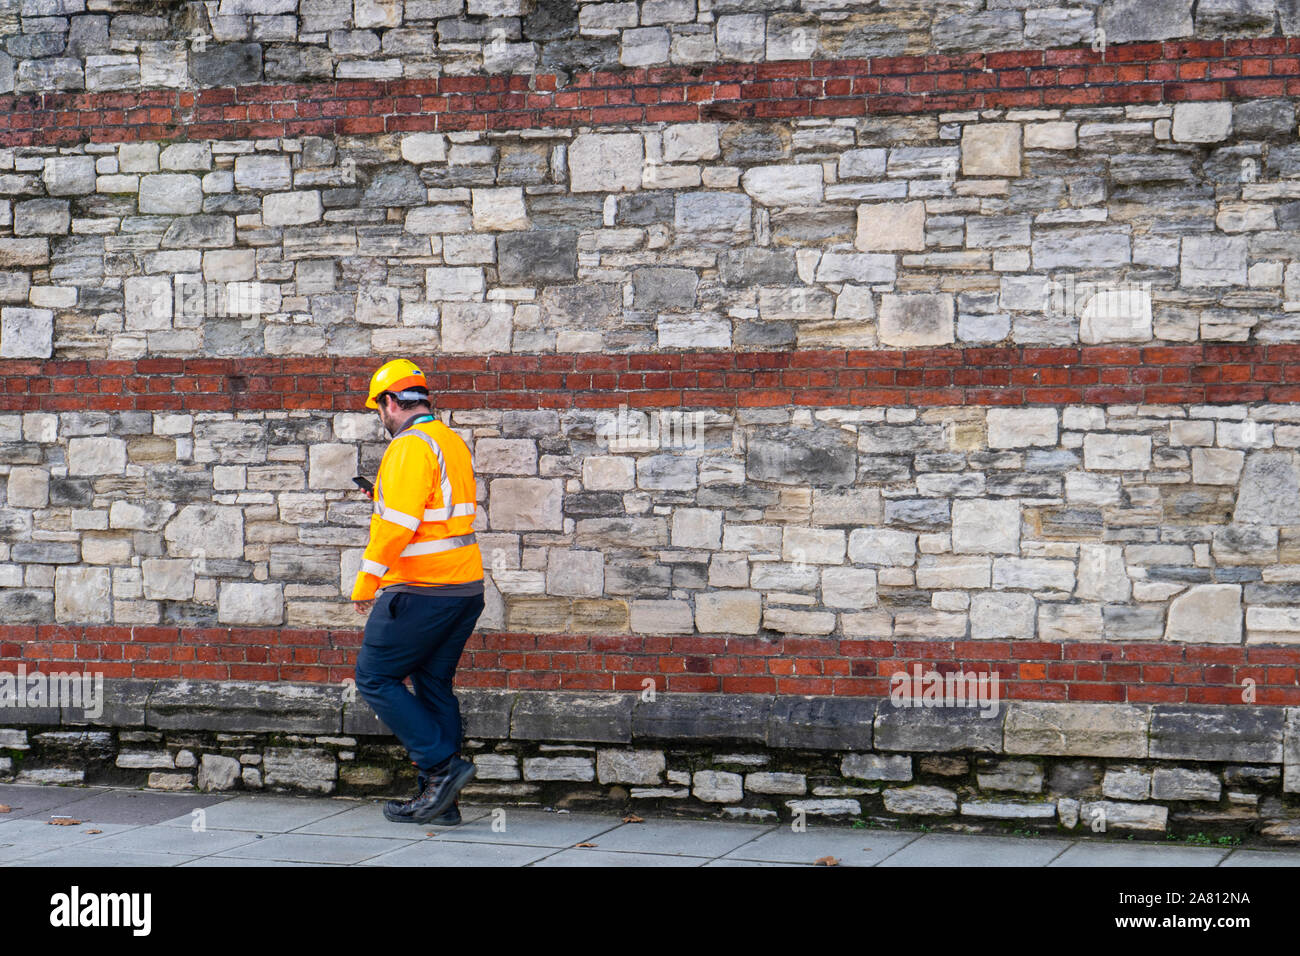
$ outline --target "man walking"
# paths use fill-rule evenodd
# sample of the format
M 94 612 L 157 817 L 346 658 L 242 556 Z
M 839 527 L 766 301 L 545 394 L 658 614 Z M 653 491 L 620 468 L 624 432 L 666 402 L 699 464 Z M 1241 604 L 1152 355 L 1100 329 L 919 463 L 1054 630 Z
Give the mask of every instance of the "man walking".
M 416 364 L 404 359 L 386 363 L 372 375 L 366 407 L 376 409 L 392 438 L 383 456 L 372 494 L 374 504 L 369 539 L 351 597 L 360 613 L 369 613 L 355 670 L 357 691 L 404 745 L 419 770 L 417 795 L 409 801 L 388 801 L 383 814 L 393 822 L 453 824 L 461 822 L 455 801 L 460 790 L 475 776 L 475 765 L 459 757 L 462 727 L 459 708 L 452 686 L 457 663 L 484 605 L 482 558 L 472 527 L 476 512 L 476 488 L 471 455 L 463 439 L 433 416 L 425 377 Z M 416 692 L 411 694 L 402 683 L 409 675 Z

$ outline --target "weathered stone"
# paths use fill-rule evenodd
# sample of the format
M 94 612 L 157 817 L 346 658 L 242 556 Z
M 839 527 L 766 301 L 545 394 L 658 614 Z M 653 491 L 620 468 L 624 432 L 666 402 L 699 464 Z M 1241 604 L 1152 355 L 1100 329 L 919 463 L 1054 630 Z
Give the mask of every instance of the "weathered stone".
M 1115 0 L 1099 9 L 1098 24 L 1105 32 L 1107 42 L 1112 44 L 1148 40 L 1165 40 L 1191 36 L 1193 31 L 1192 0 Z
M 1172 129 L 1173 139 L 1177 142 L 1207 143 L 1225 140 L 1231 134 L 1233 113 L 1232 104 L 1227 102 L 1185 102 L 1175 104 Z
M 1232 519 L 1235 524 L 1287 525 L 1300 523 L 1300 472 L 1297 468 L 1295 452 L 1280 451 L 1251 451 L 1246 458 Z
M 871 780 L 908 781 L 912 780 L 912 761 L 910 756 L 905 755 L 895 756 L 849 753 L 842 758 L 840 770 L 842 776 L 851 778 Z
M 1153 760 L 1231 761 L 1278 764 L 1283 760 L 1284 713 L 1281 709 L 1237 704 L 1232 706 L 1156 705 L 1152 710 L 1150 733 L 1150 755 Z
M 1184 800 L 1219 801 L 1222 791 L 1222 786 L 1217 774 L 1212 772 L 1177 768 L 1158 768 L 1152 773 L 1151 784 L 1151 797 L 1157 800 Z
M 644 162 L 644 146 L 641 136 L 634 134 L 583 134 L 575 138 L 568 150 L 568 162 L 572 192 L 618 192 L 640 189 L 642 181 L 642 169 Z
M 964 125 L 962 132 L 961 153 L 963 174 L 969 176 L 1006 176 L 1019 177 L 1021 170 L 1021 126 L 1013 123 L 983 123 Z
M 885 808 L 888 812 L 908 816 L 944 816 L 957 814 L 956 794 L 942 787 L 922 785 L 904 788 L 885 789 L 882 794 Z
M 766 206 L 812 205 L 821 202 L 823 195 L 823 173 L 820 165 L 784 165 L 780 166 L 758 166 L 747 170 L 741 179 L 742 188 L 757 202 Z
M 992 553 L 1009 554 L 1018 553 L 1020 538 L 1020 507 L 1017 501 L 958 500 L 953 503 L 952 549 L 955 553 L 982 554 Z
M 1148 749 L 1147 736 L 1149 718 L 1146 709 L 1127 705 L 1012 702 L 1007 713 L 1005 729 L 1005 749 L 1007 753 L 1064 756 L 1131 757 L 1146 758 Z
M 286 787 L 325 793 L 334 793 L 337 777 L 337 764 L 333 755 L 327 750 L 320 748 L 292 748 L 268 747 L 263 753 L 263 766 L 265 785 L 272 787 Z
M 1002 722 L 1006 704 L 996 705 L 989 711 L 975 707 L 899 707 L 886 700 L 878 709 L 874 727 L 874 748 L 878 751 L 904 751 L 943 752 L 953 750 L 997 753 L 1003 750 Z
M 535 230 L 503 234 L 497 241 L 498 266 L 501 282 L 513 284 L 572 279 L 576 276 L 577 256 L 577 235 L 572 230 Z
M 907 347 L 948 344 L 954 341 L 954 303 L 950 295 L 920 294 L 897 295 L 884 293 L 881 298 L 878 326 L 879 341 L 885 345 Z
M 229 757 L 212 754 L 203 754 L 196 784 L 200 790 L 211 791 L 233 790 L 242 770 L 239 760 Z
M 1196 586 L 1173 600 L 1169 607 L 1167 623 L 1164 640 L 1210 643 L 1240 644 L 1242 639 L 1241 585 L 1232 584 L 1203 584 Z
M 733 803 L 741 801 L 744 795 L 741 775 L 727 772 L 709 771 L 696 771 L 692 778 L 692 793 L 699 800 L 711 803 Z
M 528 757 L 523 760 L 523 779 L 528 780 L 556 780 L 589 781 L 595 779 L 595 771 L 593 761 L 586 757 L 559 756 L 561 757 Z

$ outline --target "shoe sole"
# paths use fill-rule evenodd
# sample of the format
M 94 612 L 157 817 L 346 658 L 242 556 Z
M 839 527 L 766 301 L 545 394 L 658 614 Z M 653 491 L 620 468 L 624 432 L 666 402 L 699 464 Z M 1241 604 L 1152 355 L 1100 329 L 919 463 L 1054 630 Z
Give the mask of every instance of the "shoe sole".
M 476 768 L 474 764 L 469 762 L 464 762 L 464 766 L 452 778 L 444 797 L 423 814 L 417 815 L 413 817 L 417 822 L 429 824 L 434 818 L 443 815 L 455 800 L 461 789 L 471 781 L 476 775 Z
M 431 819 L 427 821 L 422 821 L 407 815 L 393 816 L 385 809 L 384 816 L 390 822 L 408 824 L 422 823 L 429 825 L 448 827 L 458 826 L 464 821 L 460 818 L 444 821 L 436 819 Z

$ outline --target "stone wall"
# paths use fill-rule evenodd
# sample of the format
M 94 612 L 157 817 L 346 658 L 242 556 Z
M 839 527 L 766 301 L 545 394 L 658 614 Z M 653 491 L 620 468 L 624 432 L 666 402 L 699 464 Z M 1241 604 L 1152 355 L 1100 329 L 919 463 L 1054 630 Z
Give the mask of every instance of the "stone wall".
M 677 65 L 957 53 L 1213 37 L 1266 37 L 1300 32 L 1300 9 L 1290 2 L 1222 0 L 1116 0 L 1034 4 L 1023 0 L 905 0 L 885 6 L 866 0 L 617 0 L 220 0 L 217 4 L 171 0 L 5 0 L 0 5 L 0 34 L 6 37 L 0 60 L 0 92 L 105 91 L 169 88 L 182 89 L 329 79 L 398 79 L 448 75 L 556 72 Z
M 1300 814 L 1291 795 L 1300 787 L 1300 712 L 1294 708 L 1146 706 L 1020 702 L 980 711 L 894 707 L 890 700 L 669 694 L 660 697 L 466 691 L 460 695 L 466 724 L 465 755 L 475 763 L 478 777 L 462 794 L 472 803 L 602 809 L 776 822 L 801 820 L 880 827 L 924 824 L 939 830 L 1086 834 L 1155 838 L 1250 838 L 1280 844 L 1300 843 Z M 304 685 L 167 681 L 114 681 L 107 684 L 103 716 L 90 722 L 71 708 L 0 712 L 0 776 L 23 782 L 144 786 L 154 789 L 405 796 L 414 784 L 412 767 L 369 710 L 335 689 Z
M 647 787 L 643 798 L 791 813 L 785 798 L 867 815 L 981 817 L 1011 779 L 1011 818 L 1065 822 L 1094 802 L 1155 803 L 1191 817 L 1295 833 L 1287 707 L 1300 705 L 1300 209 L 1300 30 L 1293 2 L 907 3 L 467 0 L 222 0 L 215 4 L 0 0 L 0 669 L 88 670 L 218 695 L 218 682 L 308 682 L 327 696 L 352 674 L 361 622 L 347 601 L 371 509 L 350 478 L 375 470 L 386 438 L 360 401 L 379 362 L 406 355 L 428 369 L 440 415 L 474 447 L 489 603 L 460 673 L 461 684 L 509 691 L 509 715 L 548 705 L 544 691 L 657 692 L 687 708 L 697 691 L 733 712 L 759 707 L 762 729 L 700 735 L 696 718 L 617 738 L 565 737 L 558 718 L 525 734 L 479 731 L 481 771 L 522 799 L 558 800 L 573 783 Z M 156 689 L 145 689 L 140 717 L 94 729 L 92 773 L 160 773 L 156 786 L 188 786 L 209 754 L 213 773 L 254 786 L 274 751 L 309 778 L 387 787 L 397 758 L 379 725 L 254 727 L 227 723 L 218 706 L 176 725 L 150 720 Z M 1003 679 L 998 729 L 956 722 L 926 742 L 882 742 L 878 701 L 914 663 Z M 1014 715 L 1139 740 L 1132 748 L 1012 743 Z M 0 737 L 10 773 L 21 744 L 51 768 L 83 742 L 60 716 L 47 730 Z M 1162 709 L 1214 706 L 1192 721 L 1219 749 L 1153 749 Z M 811 707 L 817 755 L 768 739 L 770 708 Z M 654 782 L 601 776 L 602 746 L 658 752 Z M 852 719 L 816 709 L 844 701 Z

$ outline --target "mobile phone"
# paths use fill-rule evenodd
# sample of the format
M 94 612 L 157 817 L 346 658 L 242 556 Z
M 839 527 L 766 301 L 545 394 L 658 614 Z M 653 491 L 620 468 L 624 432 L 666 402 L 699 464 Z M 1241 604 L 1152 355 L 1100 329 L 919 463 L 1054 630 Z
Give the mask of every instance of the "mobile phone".
M 364 477 L 360 476 L 354 476 L 353 482 L 370 496 L 373 497 L 374 486 L 373 483 Z

